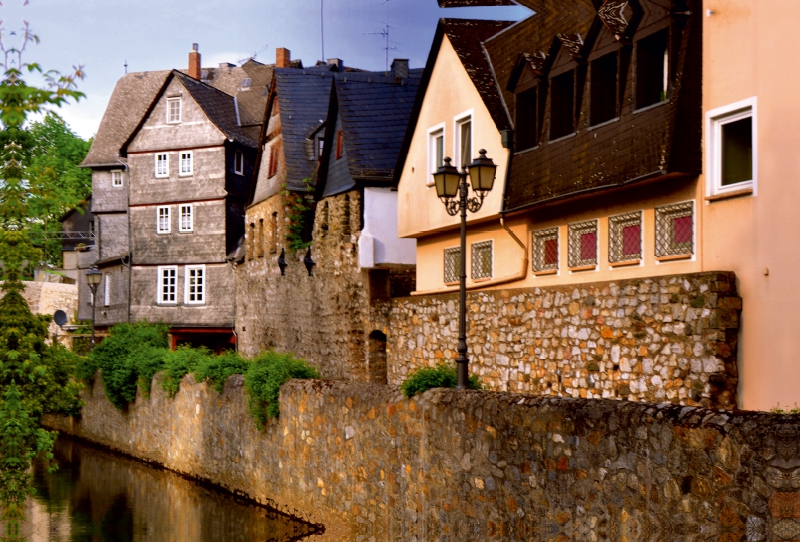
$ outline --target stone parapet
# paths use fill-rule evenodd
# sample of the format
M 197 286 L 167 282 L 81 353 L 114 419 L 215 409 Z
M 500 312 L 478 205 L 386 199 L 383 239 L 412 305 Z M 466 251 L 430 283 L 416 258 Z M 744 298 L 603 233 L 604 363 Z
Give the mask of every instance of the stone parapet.
M 156 378 L 150 398 L 140 396 L 125 412 L 115 409 L 105 397 L 100 377 L 83 393 L 86 404 L 79 419 L 46 418 L 50 426 L 194 477 L 202 478 L 327 527 L 322 540 L 413 540 L 422 541 L 501 540 L 582 540 L 615 541 L 676 540 L 789 540 L 800 528 L 800 493 L 796 481 L 800 472 L 800 416 L 713 410 L 675 405 L 548 397 L 484 391 L 433 390 L 412 399 L 403 398 L 394 386 L 328 381 L 291 381 L 281 388 L 281 416 L 259 432 L 248 414 L 242 376 L 230 378 L 221 395 L 187 375 L 174 399 L 166 398 Z
M 468 293 L 467 309 L 470 368 L 488 389 L 587 398 L 612 398 L 730 408 L 735 408 L 738 379 L 736 356 L 741 299 L 737 296 L 733 272 L 709 272 L 556 287 L 492 290 Z M 376 325 L 387 337 L 388 382 L 399 385 L 413 369 L 456 358 L 458 307 L 457 293 L 394 299 L 383 309 L 383 319 L 376 319 Z

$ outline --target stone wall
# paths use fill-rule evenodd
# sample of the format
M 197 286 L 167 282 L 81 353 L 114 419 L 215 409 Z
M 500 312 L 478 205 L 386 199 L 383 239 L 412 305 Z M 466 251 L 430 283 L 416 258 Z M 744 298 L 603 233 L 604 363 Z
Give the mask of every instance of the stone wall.
M 292 253 L 287 249 L 285 275 L 281 275 L 277 262 L 281 250 L 286 244 L 286 229 L 289 223 L 286 198 L 279 194 L 247 209 L 246 257 L 237 268 L 237 329 L 239 352 L 252 357 L 262 350 L 272 348 L 297 354 L 318 368 L 324 377 L 362 381 L 371 380 L 367 357 L 367 338 L 372 328 L 370 321 L 370 298 L 388 297 L 393 289 L 397 292 L 408 288 L 410 271 L 407 267 L 395 266 L 391 268 L 362 270 L 358 265 L 357 244 L 360 231 L 361 197 L 358 190 L 328 198 L 318 204 L 314 219 L 311 254 L 314 261 L 313 276 L 309 276 L 303 261 L 305 250 Z M 384 369 L 377 379 L 386 382 Z
M 32 312 L 37 314 L 53 316 L 57 310 L 62 310 L 66 313 L 69 323 L 75 323 L 78 309 L 78 287 L 74 284 L 70 284 L 24 281 L 25 289 L 21 292 Z M 71 341 L 65 333 L 59 330 L 58 325 L 52 320 L 48 328 L 51 338 L 58 330 L 60 338 L 59 342 L 67 347 L 71 347 Z
M 468 339 L 470 368 L 489 389 L 586 398 L 613 398 L 730 408 L 735 408 L 738 380 L 736 360 L 737 338 L 742 299 L 737 296 L 733 273 L 711 272 L 558 287 L 494 290 L 468 293 Z M 384 309 L 382 319 L 375 317 L 375 326 L 386 335 L 389 383 L 400 384 L 411 369 L 457 358 L 458 294 L 393 299 Z
M 140 397 L 125 411 L 116 410 L 105 398 L 99 376 L 85 395 L 86 406 L 80 419 L 48 418 L 48 425 L 191 476 L 199 477 L 326 526 L 326 540 L 513 540 L 686 541 L 794 540 L 800 526 L 800 416 L 718 411 L 700 408 L 595 399 L 551 398 L 498 392 L 435 390 L 409 400 L 399 395 L 397 388 L 372 384 L 323 381 L 290 381 L 281 390 L 281 415 L 260 433 L 248 415 L 241 377 L 231 377 L 220 394 L 186 376 L 175 399 L 166 399 L 156 380 L 150 399 Z

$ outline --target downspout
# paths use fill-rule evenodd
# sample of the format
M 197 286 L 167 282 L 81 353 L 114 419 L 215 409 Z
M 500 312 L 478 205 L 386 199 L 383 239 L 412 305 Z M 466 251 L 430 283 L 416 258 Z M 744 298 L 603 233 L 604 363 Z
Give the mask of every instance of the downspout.
M 474 282 L 466 286 L 466 290 L 472 290 L 479 289 L 525 279 L 527 275 L 528 265 L 528 260 L 527 256 L 529 252 L 528 248 L 525 242 L 521 241 L 515 233 L 505 224 L 503 212 L 501 211 L 499 220 L 501 226 L 519 246 L 523 252 L 521 260 L 521 268 L 515 273 L 494 279 L 478 282 Z M 429 290 L 411 292 L 412 296 L 440 294 L 458 291 L 458 286 L 447 287 Z M 509 148 L 509 153 L 508 166 L 506 172 L 506 186 L 510 169 L 511 156 L 513 151 Z M 505 201 L 505 195 L 506 189 L 504 185 L 503 201 Z

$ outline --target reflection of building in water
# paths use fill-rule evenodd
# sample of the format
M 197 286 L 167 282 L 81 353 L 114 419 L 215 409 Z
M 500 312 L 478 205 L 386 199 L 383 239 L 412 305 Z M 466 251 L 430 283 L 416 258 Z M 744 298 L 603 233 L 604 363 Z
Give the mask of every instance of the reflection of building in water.
M 47 474 L 45 464 L 37 463 L 34 474 L 35 497 L 28 502 L 24 533 L 29 542 L 58 542 L 76 539 L 98 541 L 150 542 L 184 540 L 213 542 L 262 540 L 289 541 L 314 532 L 312 527 L 256 506 L 236 502 L 232 496 L 207 489 L 177 475 L 60 438 L 56 444 L 55 454 L 60 467 L 55 473 Z

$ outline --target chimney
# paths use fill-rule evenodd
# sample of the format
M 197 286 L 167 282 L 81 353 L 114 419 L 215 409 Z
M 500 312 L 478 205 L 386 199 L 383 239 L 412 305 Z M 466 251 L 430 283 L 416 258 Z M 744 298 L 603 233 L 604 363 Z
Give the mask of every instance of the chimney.
M 341 74 L 344 70 L 344 67 L 343 60 L 338 58 L 329 58 L 331 59 L 327 59 L 327 65 L 336 67 L 337 71 Z
M 390 75 L 396 78 L 407 78 L 409 70 L 409 63 L 408 59 L 394 59 L 391 65 L 391 70 Z
M 276 48 L 276 68 L 289 68 L 291 63 L 291 54 L 289 49 L 283 48 Z
M 193 78 L 199 80 L 201 77 L 201 56 L 198 50 L 198 44 L 193 42 L 192 50 L 189 54 L 188 75 Z

